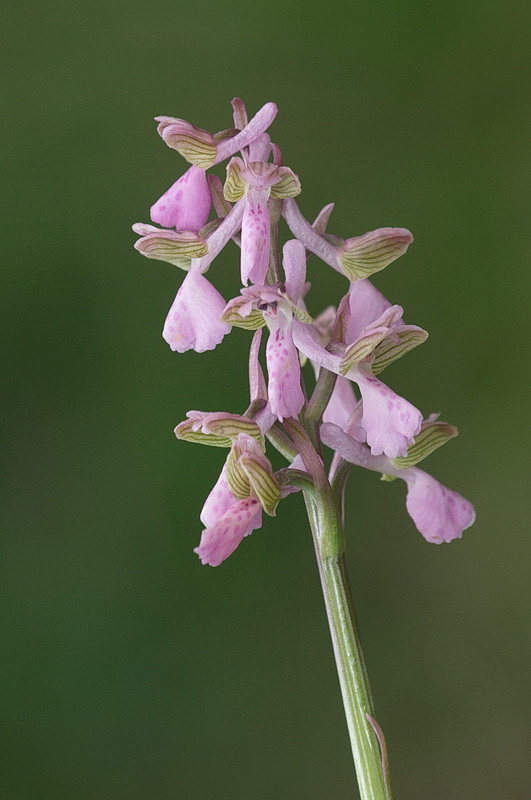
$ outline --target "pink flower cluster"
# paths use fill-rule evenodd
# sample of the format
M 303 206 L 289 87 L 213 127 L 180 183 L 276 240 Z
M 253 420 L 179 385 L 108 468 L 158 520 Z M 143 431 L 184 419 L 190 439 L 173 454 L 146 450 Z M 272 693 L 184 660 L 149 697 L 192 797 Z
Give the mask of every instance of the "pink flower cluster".
M 164 323 L 163 337 L 174 352 L 213 350 L 235 326 L 255 332 L 250 349 L 250 407 L 244 415 L 194 412 L 175 429 L 178 437 L 229 448 L 228 460 L 200 515 L 205 526 L 197 552 L 203 562 L 216 566 L 231 554 L 243 538 L 261 525 L 263 511 L 273 516 L 279 500 L 295 488 L 288 480 L 305 469 L 296 451 L 287 470 L 275 473 L 265 454 L 265 439 L 275 431 L 289 441 L 283 421 L 298 418 L 304 425 L 308 394 L 300 363 L 310 361 L 317 376 L 324 370 L 338 377 L 318 428 L 319 441 L 334 450 L 330 481 L 344 461 L 381 473 L 389 480 L 399 477 L 407 483 L 406 507 L 417 528 L 428 541 L 438 543 L 460 537 L 475 519 L 473 506 L 461 496 L 447 489 L 415 464 L 458 432 L 432 415 L 424 422 L 421 412 L 378 378 L 384 368 L 426 339 L 426 330 L 403 322 L 403 307 L 391 304 L 368 279 L 405 253 L 414 237 L 404 228 L 383 228 L 344 240 L 325 233 L 333 204 L 326 206 L 311 225 L 303 216 L 294 198 L 301 192 L 299 178 L 282 163 L 282 154 L 267 132 L 278 111 L 274 103 L 266 103 L 250 121 L 242 100 L 232 101 L 234 127 L 213 134 L 178 118 L 158 117 L 158 132 L 166 144 L 180 153 L 192 165 L 151 207 L 151 221 L 165 227 L 139 223 L 132 227 L 140 236 L 134 247 L 145 256 L 173 264 L 187 272 Z M 346 278 L 346 293 L 336 307 L 326 309 L 314 321 L 305 306 L 307 258 L 312 253 Z M 231 239 L 240 247 L 241 295 L 227 302 L 205 275 L 215 258 Z M 283 216 L 293 236 L 279 251 L 278 223 Z M 265 353 L 267 382 L 258 360 L 263 327 L 269 329 Z M 228 159 L 225 184 L 207 169 Z

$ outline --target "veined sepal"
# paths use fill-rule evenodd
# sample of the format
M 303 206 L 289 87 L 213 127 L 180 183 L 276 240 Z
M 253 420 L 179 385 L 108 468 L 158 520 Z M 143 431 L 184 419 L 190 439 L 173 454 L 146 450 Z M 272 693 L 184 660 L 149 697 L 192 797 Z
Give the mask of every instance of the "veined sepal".
M 239 460 L 239 465 L 246 475 L 249 481 L 252 492 L 257 496 L 264 511 L 270 516 L 275 516 L 277 507 L 282 497 L 281 491 L 280 487 L 273 474 L 270 462 L 264 458 L 258 458 L 252 454 L 243 454 Z
M 233 495 L 239 500 L 255 495 L 259 500 L 264 511 L 271 516 L 275 515 L 277 505 L 281 498 L 281 490 L 273 474 L 272 466 L 254 440 L 245 435 L 240 435 L 233 445 L 227 459 L 225 467 L 228 485 Z
M 246 163 L 239 157 L 233 157 L 227 166 L 227 175 L 224 187 L 224 196 L 227 201 L 234 202 L 244 196 L 248 186 L 252 186 L 257 189 L 263 189 L 270 188 L 270 198 L 280 200 L 299 195 L 301 191 L 300 181 L 290 168 L 276 165 L 272 163 L 255 161 Z
M 248 330 L 258 330 L 266 325 L 264 314 L 259 310 L 253 307 L 252 303 L 247 297 L 237 297 L 229 301 L 220 318 L 224 322 L 230 325 Z
M 352 281 L 366 278 L 374 273 L 383 269 L 403 254 L 413 240 L 413 236 L 407 229 L 397 228 L 382 228 L 367 233 L 361 236 L 348 239 L 340 249 L 338 255 L 338 262 L 344 274 Z
M 313 324 L 314 321 L 310 314 L 304 309 L 298 306 L 289 296 L 286 292 L 279 290 L 279 295 L 282 299 L 282 300 L 292 313 L 294 317 L 303 323 L 308 324 Z
M 221 412 L 207 412 L 191 411 L 186 415 L 190 418 L 178 424 L 174 431 L 177 439 L 218 447 L 231 447 L 241 433 L 253 438 L 263 452 L 265 450 L 265 441 L 262 433 L 257 423 L 247 417 Z
M 278 182 L 272 185 L 271 190 L 271 198 L 281 200 L 299 195 L 301 192 L 301 185 L 298 177 L 290 168 L 282 166 L 276 167 L 276 174 L 278 177 Z
M 392 331 L 390 335 L 381 342 L 376 348 L 374 354 L 374 359 L 371 365 L 371 369 L 374 375 L 380 374 L 385 368 L 408 352 L 424 342 L 428 337 L 428 332 L 419 327 L 415 326 L 403 325 Z
M 207 254 L 208 246 L 203 237 L 194 232 L 165 230 L 141 223 L 137 223 L 133 226 L 133 231 L 141 235 L 140 239 L 133 245 L 140 253 L 148 258 L 168 262 L 186 271 L 190 268 L 192 259 L 200 258 Z
M 185 120 L 169 117 L 155 117 L 159 124 L 157 130 L 160 135 L 168 146 L 178 151 L 186 160 L 204 170 L 213 165 L 217 156 L 216 140 L 212 134 L 205 130 L 195 126 Z
M 235 202 L 243 197 L 245 193 L 247 182 L 243 177 L 241 173 L 246 166 L 241 158 L 236 156 L 231 159 L 226 168 L 226 179 L 223 188 L 223 195 L 226 201 Z
M 435 421 L 424 425 L 419 433 L 415 437 L 413 442 L 408 448 L 406 456 L 398 457 L 392 459 L 393 465 L 400 469 L 406 469 L 414 466 L 420 462 L 448 441 L 458 435 L 457 428 L 445 422 Z
M 353 344 L 348 347 L 339 364 L 339 371 L 341 375 L 345 375 L 352 368 L 358 366 L 360 362 L 371 356 L 378 346 L 389 334 L 389 329 L 384 327 L 378 327 L 367 331 L 361 335 Z

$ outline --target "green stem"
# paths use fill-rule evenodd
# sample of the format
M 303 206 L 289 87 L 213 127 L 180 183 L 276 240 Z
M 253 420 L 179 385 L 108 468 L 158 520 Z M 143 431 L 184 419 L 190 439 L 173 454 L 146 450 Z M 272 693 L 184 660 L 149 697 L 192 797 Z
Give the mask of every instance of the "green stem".
M 392 794 L 382 767 L 382 758 L 376 734 L 368 716 L 374 716 L 373 704 L 354 612 L 344 557 L 344 535 L 336 504 L 329 483 L 327 490 L 318 481 L 313 496 L 308 491 L 304 492 L 315 548 L 343 700 L 357 777 L 361 800 L 392 800 Z

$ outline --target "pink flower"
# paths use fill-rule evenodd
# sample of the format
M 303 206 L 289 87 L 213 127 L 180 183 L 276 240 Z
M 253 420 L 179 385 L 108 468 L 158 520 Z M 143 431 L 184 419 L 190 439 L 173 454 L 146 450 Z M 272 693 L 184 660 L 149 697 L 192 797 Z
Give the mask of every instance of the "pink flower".
M 203 565 L 218 566 L 235 551 L 245 536 L 249 535 L 254 530 L 261 527 L 262 521 L 262 509 L 257 498 L 251 497 L 236 501 L 210 526 L 204 529 L 201 536 L 200 544 L 194 551 L 200 558 Z
M 422 416 L 418 410 L 406 400 L 395 393 L 372 374 L 369 365 L 360 363 L 346 370 L 345 377 L 355 382 L 359 387 L 363 401 L 362 425 L 366 432 L 367 441 L 374 455 L 384 454 L 391 458 L 406 454 L 408 446 L 419 431 L 422 421 Z M 343 358 L 341 354 L 327 350 L 321 343 L 319 335 L 313 326 L 304 324 L 294 318 L 292 328 L 294 344 L 313 362 L 341 376 Z
M 350 463 L 404 480 L 408 486 L 406 507 L 418 530 L 428 542 L 435 543 L 449 542 L 462 536 L 463 531 L 470 527 L 475 521 L 475 513 L 473 505 L 459 494 L 445 487 L 428 474 L 417 467 L 399 469 L 390 458 L 372 455 L 368 448 L 343 431 L 338 425 L 329 422 L 323 424 L 320 429 L 321 441 Z
M 245 207 L 242 223 L 241 252 L 241 278 L 244 285 L 251 283 L 261 285 L 265 282 L 269 263 L 270 249 L 270 217 L 269 198 L 280 199 L 298 194 L 300 190 L 300 184 L 297 178 L 289 168 L 264 161 L 244 161 L 238 157 L 234 157 L 227 166 L 227 177 L 224 190 L 226 200 L 234 201 L 245 197 Z M 259 148 L 264 148 L 261 154 L 267 155 L 270 146 L 267 140 L 261 139 L 251 148 L 254 153 L 259 153 Z
M 288 417 L 296 417 L 301 410 L 305 400 L 301 385 L 301 372 L 298 352 L 293 340 L 292 329 L 295 314 L 310 319 L 302 307 L 297 306 L 304 288 L 306 272 L 306 261 L 304 245 L 292 239 L 283 246 L 283 262 L 286 281 L 285 286 L 281 284 L 247 287 L 241 290 L 241 297 L 235 298 L 229 302 L 222 316 L 223 320 L 230 320 L 232 324 L 238 324 L 238 317 L 243 321 L 253 313 L 260 311 L 269 330 L 269 337 L 266 348 L 266 358 L 268 373 L 268 411 L 281 421 Z M 251 363 L 253 367 L 252 376 L 256 382 L 258 365 L 256 352 Z
M 191 349 L 199 353 L 214 349 L 231 329 L 229 325 L 219 320 L 226 303 L 223 297 L 201 273 L 198 268 L 192 268 L 185 278 L 168 313 L 163 330 L 163 337 L 173 350 L 181 353 Z

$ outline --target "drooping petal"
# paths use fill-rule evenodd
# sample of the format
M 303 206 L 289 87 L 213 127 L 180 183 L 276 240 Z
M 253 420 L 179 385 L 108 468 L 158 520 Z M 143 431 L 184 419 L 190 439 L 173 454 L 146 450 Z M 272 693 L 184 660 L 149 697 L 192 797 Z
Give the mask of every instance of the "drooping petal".
M 270 247 L 270 219 L 267 204 L 270 192 L 269 188 L 259 190 L 249 187 L 246 198 L 246 202 L 242 222 L 241 257 L 241 279 L 243 284 L 247 285 L 249 281 L 254 284 L 264 284 L 269 263 Z
M 224 466 L 217 481 L 205 501 L 200 516 L 201 522 L 208 528 L 214 525 L 228 510 L 236 501 L 229 487 L 226 475 L 226 466 Z
M 367 441 L 374 456 L 384 454 L 390 458 L 406 455 L 408 446 L 413 442 L 414 437 L 420 430 L 422 422 L 422 415 L 415 407 L 406 400 L 395 393 L 375 377 L 360 370 L 352 370 L 347 374 L 354 379 L 360 388 L 363 401 L 363 415 L 362 422 L 367 434 Z
M 270 324 L 270 334 L 266 349 L 266 357 L 269 381 L 268 386 L 268 394 L 271 411 L 277 416 L 280 421 L 287 417 L 296 417 L 304 404 L 304 397 L 301 386 L 301 374 L 298 353 L 291 334 L 291 321 L 286 318 L 283 313 L 279 312 L 275 321 Z
M 203 531 L 199 546 L 194 550 L 200 558 L 202 563 L 213 566 L 217 566 L 233 553 L 244 537 L 248 535 L 254 530 L 262 526 L 262 508 L 257 498 L 250 497 L 234 503 L 214 524 Z
M 193 349 L 198 353 L 214 349 L 232 328 L 219 320 L 226 303 L 223 297 L 199 271 L 192 268 L 183 282 L 171 307 L 165 322 L 162 336 L 174 351 L 183 352 Z
M 167 228 L 175 228 L 179 231 L 199 231 L 207 222 L 210 210 L 211 197 L 205 172 L 193 164 L 159 199 L 151 208 L 151 220 Z
M 473 505 L 459 494 L 445 487 L 424 471 L 417 468 L 409 468 L 401 476 L 406 481 L 408 488 L 406 507 L 417 528 L 428 542 L 435 543 L 449 542 L 456 538 L 460 538 L 464 530 L 471 526 L 475 520 L 475 511 Z

